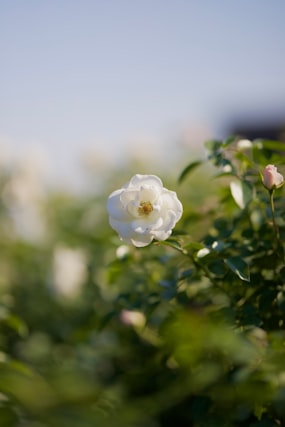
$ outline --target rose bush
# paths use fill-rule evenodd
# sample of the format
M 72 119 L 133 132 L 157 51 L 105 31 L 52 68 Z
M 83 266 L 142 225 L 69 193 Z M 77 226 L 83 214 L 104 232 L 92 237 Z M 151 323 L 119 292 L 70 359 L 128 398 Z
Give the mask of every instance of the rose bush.
M 98 198 L 81 195 L 51 194 L 41 207 L 47 228 L 46 239 L 26 242 L 17 231 L 18 226 L 7 196 L 7 183 L 11 182 L 9 167 L 0 173 L 0 228 L 2 233 L 0 267 L 0 427 L 114 427 L 171 427 L 175 426 L 224 427 L 280 427 L 285 425 L 285 321 L 285 268 L 284 253 L 285 231 L 285 200 L 279 173 L 284 175 L 285 159 L 285 144 L 274 141 L 258 140 L 252 141 L 230 138 L 224 141 L 213 140 L 206 143 L 207 155 L 186 165 L 179 178 L 179 198 L 183 201 L 183 214 L 178 227 L 170 238 L 141 250 L 121 243 L 109 226 L 105 206 L 107 196 L 112 190 L 108 183 Z M 127 243 L 143 245 L 152 240 L 168 236 L 182 212 L 182 207 L 175 193 L 164 189 L 160 179 L 151 175 L 136 175 L 126 186 L 112 193 L 108 201 L 110 220 Z M 75 261 L 69 254 L 77 255 L 77 278 L 76 293 L 58 292 L 58 285 L 74 289 L 74 266 L 61 265 L 67 256 L 72 265 Z M 273 181 L 264 180 L 263 171 L 272 165 Z M 120 171 L 107 179 L 111 183 L 121 179 Z M 203 169 L 191 174 L 200 165 Z
M 112 228 L 116 230 L 122 240 L 137 247 L 144 247 L 151 243 L 153 239 L 161 241 L 167 239 L 170 235 L 175 225 L 181 217 L 183 210 L 181 202 L 179 201 L 175 192 L 164 188 L 161 179 L 154 175 L 143 175 L 137 174 L 120 189 L 112 192 L 108 199 L 107 206 L 109 217 L 109 221 Z

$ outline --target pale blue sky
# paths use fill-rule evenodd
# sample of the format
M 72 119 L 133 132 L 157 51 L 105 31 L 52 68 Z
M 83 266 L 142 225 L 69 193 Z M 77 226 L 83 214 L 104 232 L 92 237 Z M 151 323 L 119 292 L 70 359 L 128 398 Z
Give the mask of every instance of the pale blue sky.
M 285 110 L 285 85 L 284 80 L 285 58 L 285 0 L 201 0 L 197 1 L 185 0 L 20 0 L 8 1 L 0 0 L 0 142 L 8 144 L 15 150 L 25 150 L 30 144 L 39 144 L 45 148 L 56 168 L 67 174 L 71 174 L 80 152 L 89 146 L 114 158 L 121 156 L 127 142 L 135 135 L 141 134 L 163 141 L 180 128 L 199 123 L 216 130 L 231 112 L 239 111 L 274 114 Z

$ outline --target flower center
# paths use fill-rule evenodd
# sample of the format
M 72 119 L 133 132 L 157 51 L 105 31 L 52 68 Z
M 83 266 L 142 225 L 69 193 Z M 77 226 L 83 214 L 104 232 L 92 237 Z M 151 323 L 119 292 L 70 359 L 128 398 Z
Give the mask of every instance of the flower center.
M 152 202 L 146 201 L 148 202 L 141 202 L 139 208 L 138 206 L 138 211 L 139 215 L 147 216 L 153 211 L 153 207 L 151 203 Z

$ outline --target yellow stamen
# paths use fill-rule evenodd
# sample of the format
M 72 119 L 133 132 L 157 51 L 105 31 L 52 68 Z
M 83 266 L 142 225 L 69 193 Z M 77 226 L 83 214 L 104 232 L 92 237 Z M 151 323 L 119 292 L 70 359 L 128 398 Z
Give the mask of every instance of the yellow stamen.
M 141 202 L 139 207 L 138 210 L 139 215 L 142 215 L 147 216 L 153 211 L 153 207 L 151 203 L 151 202 L 147 201 L 149 202 Z

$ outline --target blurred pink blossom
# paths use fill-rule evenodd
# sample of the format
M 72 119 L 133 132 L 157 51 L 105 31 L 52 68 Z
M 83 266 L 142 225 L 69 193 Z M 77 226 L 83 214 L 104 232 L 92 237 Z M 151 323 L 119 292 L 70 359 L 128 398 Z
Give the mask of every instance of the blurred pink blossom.
M 263 183 L 265 187 L 269 190 L 273 190 L 273 189 L 281 187 L 284 183 L 284 179 L 283 175 L 278 172 L 276 167 L 270 164 L 265 167 L 263 174 Z

